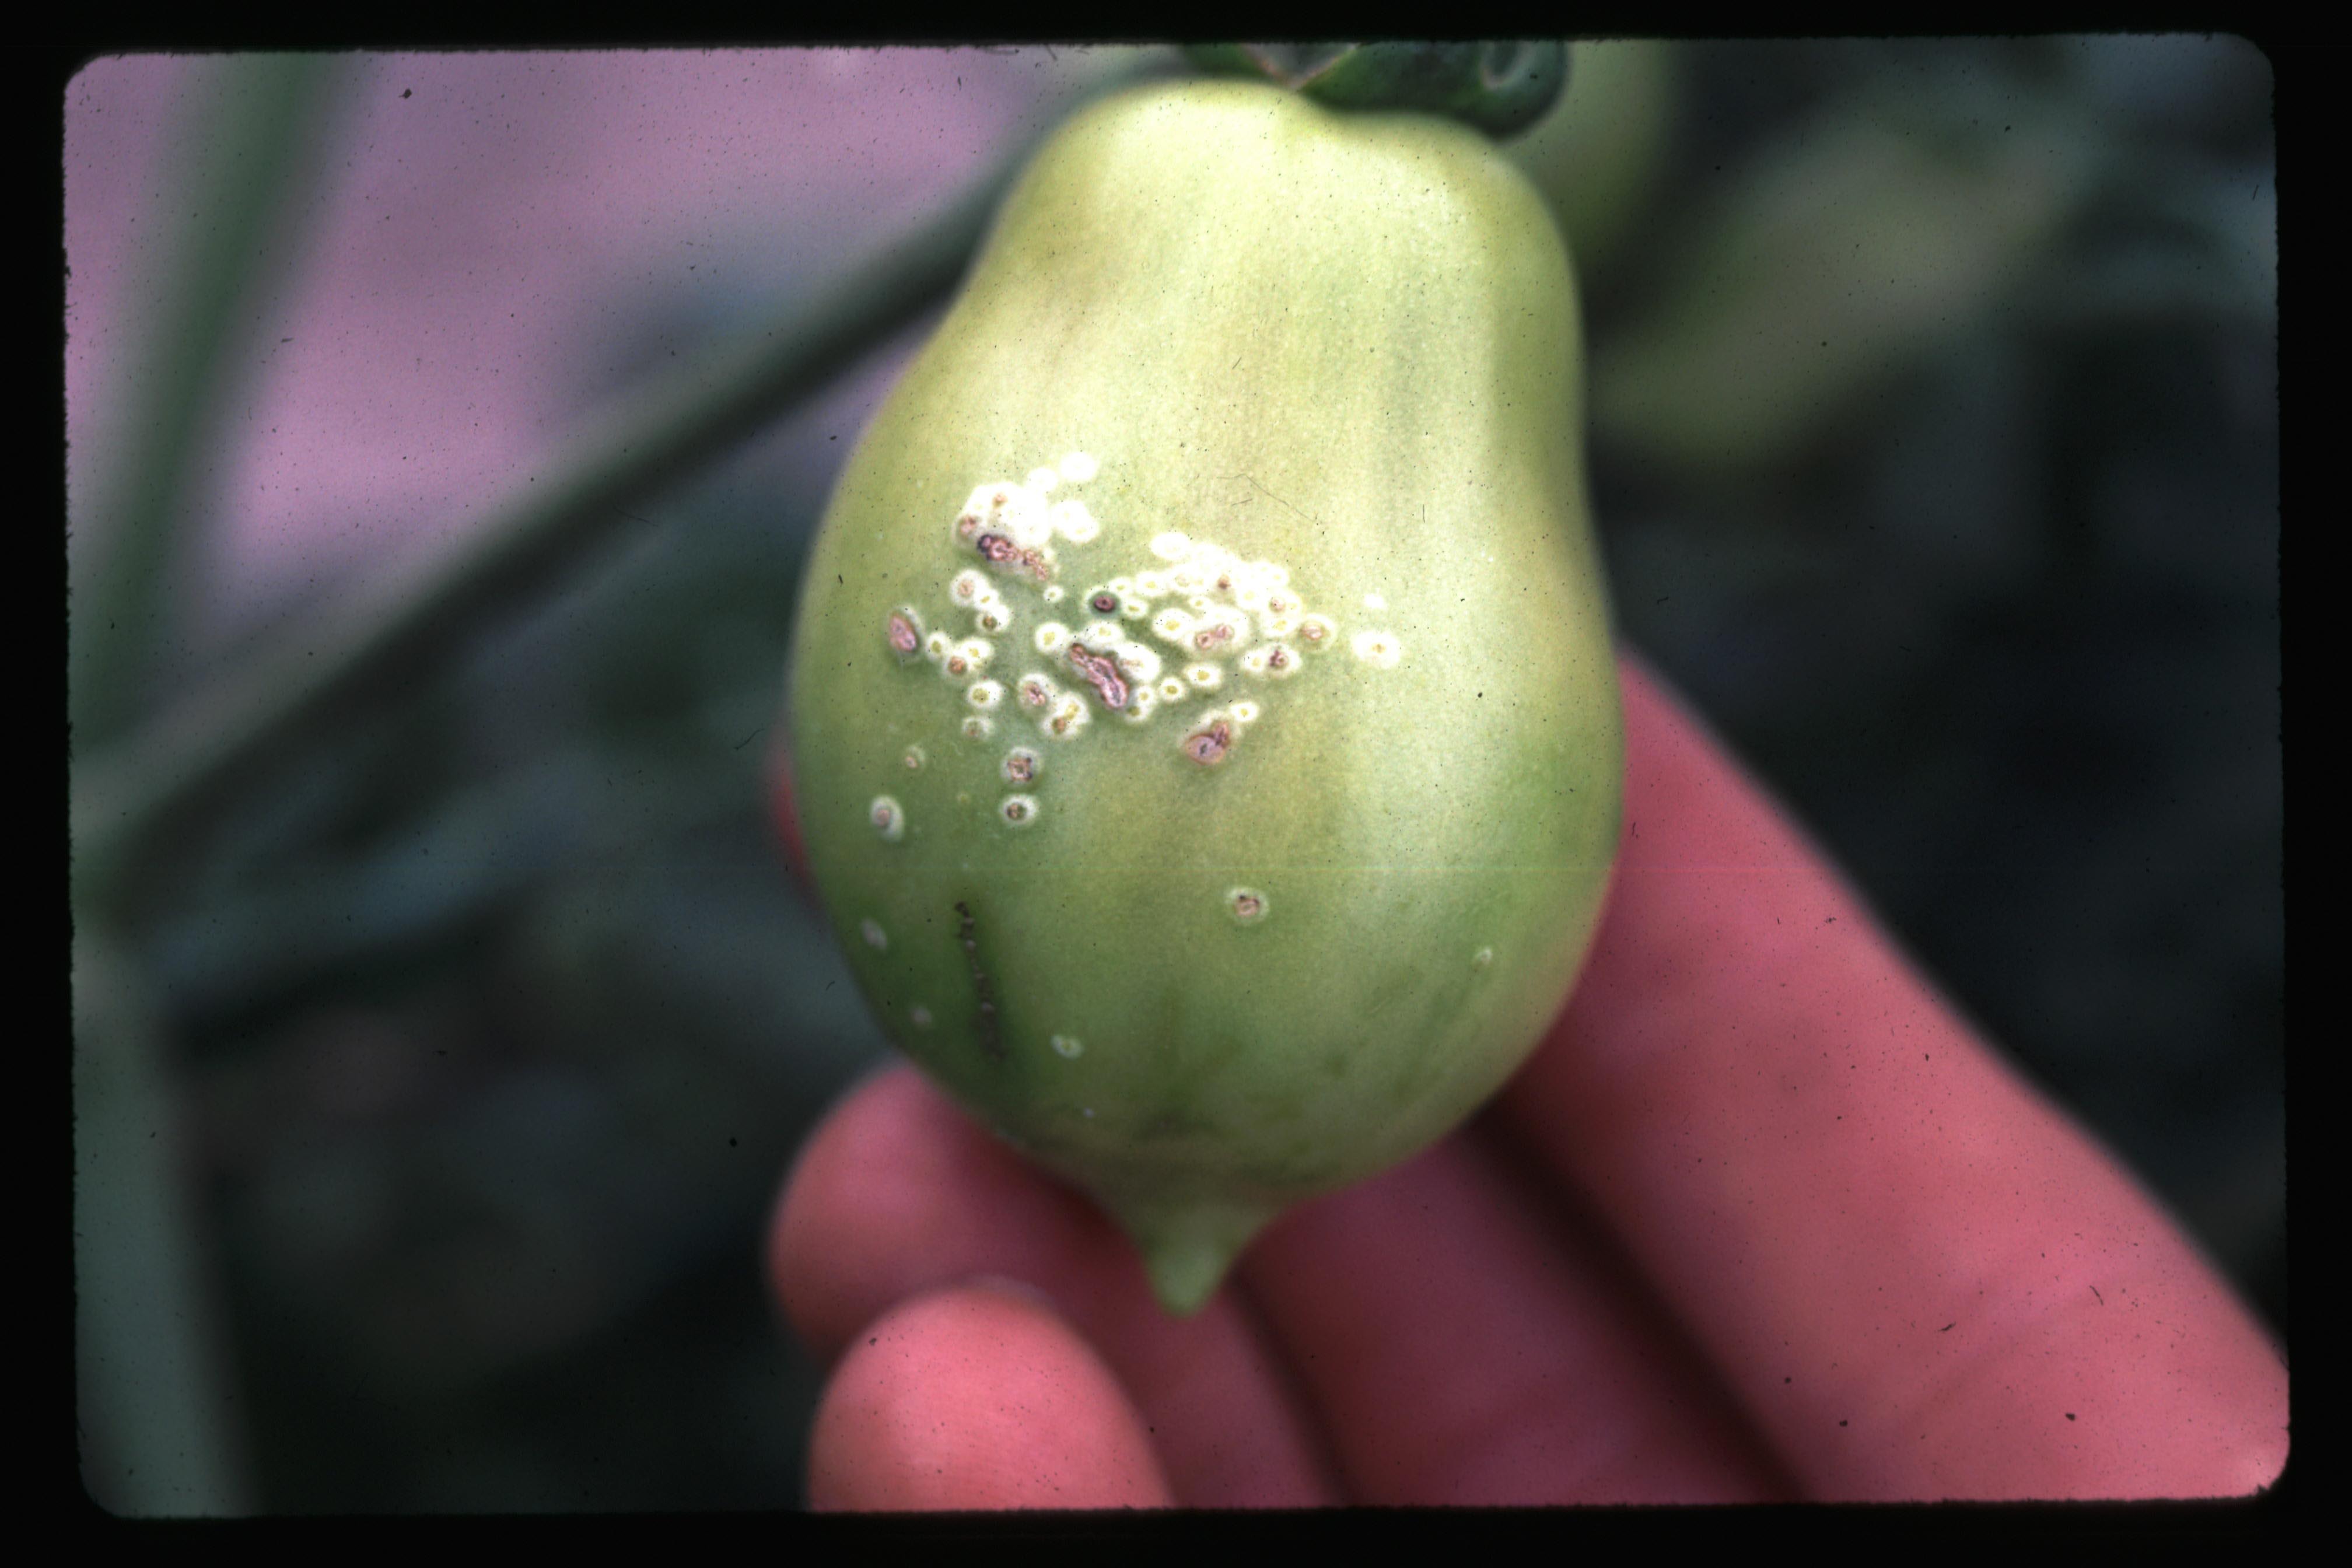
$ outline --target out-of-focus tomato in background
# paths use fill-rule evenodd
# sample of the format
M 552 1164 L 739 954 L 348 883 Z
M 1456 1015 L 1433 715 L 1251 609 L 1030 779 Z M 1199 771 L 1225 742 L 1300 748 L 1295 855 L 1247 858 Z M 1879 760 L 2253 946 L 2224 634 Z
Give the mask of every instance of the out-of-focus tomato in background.
M 2143 1174 L 2277 1326 L 2285 1326 L 2274 182 L 2269 64 L 2242 40 L 2160 37 L 1576 45 L 1562 107 L 1509 149 L 1559 212 L 1586 290 L 1594 489 L 1624 634 L 1678 681 L 1815 830 L 1960 1005 Z M 800 559 L 836 466 L 933 314 L 920 314 L 767 426 L 627 508 L 594 542 L 499 579 L 468 615 L 298 729 L 120 872 L 77 889 L 76 1086 L 84 1477 L 125 1511 L 633 1509 L 794 1505 L 816 1376 L 775 1324 L 757 1272 L 758 1226 L 795 1146 L 883 1044 L 780 858 L 762 797 Z M 656 387 L 794 320 L 1146 50 L 1019 49 L 100 58 L 65 89 L 68 483 L 78 852 L 84 783 L 173 726 L 194 734 L 370 605 L 453 564 Z

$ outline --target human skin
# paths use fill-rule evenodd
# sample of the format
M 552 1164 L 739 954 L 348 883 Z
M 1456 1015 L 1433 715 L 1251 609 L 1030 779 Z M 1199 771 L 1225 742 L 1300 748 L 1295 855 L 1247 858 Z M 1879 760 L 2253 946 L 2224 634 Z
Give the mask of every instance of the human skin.
M 2236 1496 L 2273 1483 L 2289 1450 L 2287 1373 L 2280 1350 L 2173 1221 L 2110 1156 L 2031 1086 L 1934 991 L 1827 860 L 1656 677 L 1630 658 L 1621 665 L 1627 731 L 1626 828 L 1606 915 L 1577 992 L 1531 1060 L 1472 1124 L 1406 1164 L 1277 1220 L 1197 1318 L 1171 1319 L 1154 1302 L 1132 1247 L 1080 1196 L 1023 1163 L 903 1067 L 878 1073 L 847 1097 L 803 1151 L 774 1214 L 769 1255 L 773 1285 L 795 1333 L 831 1369 L 811 1439 L 809 1500 L 818 1509 L 1188 1507 Z

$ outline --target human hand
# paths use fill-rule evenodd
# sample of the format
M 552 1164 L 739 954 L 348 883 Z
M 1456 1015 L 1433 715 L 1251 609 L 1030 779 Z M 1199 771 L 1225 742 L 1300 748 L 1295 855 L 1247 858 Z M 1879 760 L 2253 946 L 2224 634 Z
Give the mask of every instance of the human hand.
M 1229 1284 L 1190 1321 L 1160 1310 L 1130 1244 L 1081 1197 L 1021 1161 L 902 1067 L 861 1085 L 805 1147 L 777 1207 L 769 1253 L 773 1283 L 795 1331 L 832 1370 L 811 1437 L 810 1501 L 832 1509 L 1191 1507 L 2245 1495 L 2275 1480 L 2287 1453 L 2287 1373 L 2279 1351 L 2189 1241 L 2117 1163 L 2032 1089 L 1931 990 L 1839 876 L 1654 678 L 1630 660 L 1622 668 L 1628 747 L 1625 837 L 1607 912 L 1578 991 L 1538 1053 L 1474 1123 L 1395 1171 L 1288 1213 L 1252 1245 Z

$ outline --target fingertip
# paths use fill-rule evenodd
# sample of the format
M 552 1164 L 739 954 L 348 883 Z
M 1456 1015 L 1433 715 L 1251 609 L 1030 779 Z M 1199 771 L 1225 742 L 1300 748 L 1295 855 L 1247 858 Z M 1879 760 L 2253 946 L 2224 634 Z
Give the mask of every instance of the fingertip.
M 893 1172 L 919 1184 L 933 1163 L 933 1143 L 919 1133 L 929 1092 L 910 1068 L 892 1063 L 854 1086 L 800 1150 L 772 1214 L 765 1258 L 772 1289 L 793 1331 L 812 1355 L 829 1364 L 858 1328 L 897 1294 L 866 1275 L 880 1259 L 869 1241 L 877 1226 L 877 1208 L 892 1202 L 895 1189 L 876 1180 L 880 1173 Z
M 1165 1508 L 1173 1500 L 1146 1424 L 1106 1363 L 1041 1298 L 992 1286 L 965 1286 L 914 1299 L 890 1310 L 855 1338 L 825 1388 L 811 1436 L 808 1495 L 813 1509 L 854 1511 L 953 1510 Z

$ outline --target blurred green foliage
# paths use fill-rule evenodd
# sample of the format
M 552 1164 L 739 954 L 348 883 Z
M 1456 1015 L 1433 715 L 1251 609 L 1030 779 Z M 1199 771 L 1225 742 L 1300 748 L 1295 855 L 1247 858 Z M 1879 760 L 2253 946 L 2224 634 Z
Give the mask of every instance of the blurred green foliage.
M 1822 836 L 1958 999 L 2130 1159 L 2283 1326 L 2274 239 L 2267 62 L 2233 39 L 1577 45 L 1563 105 L 1511 150 L 1555 202 L 1587 283 L 1595 486 L 1625 634 L 1684 685 Z M 803 413 L 633 504 L 625 531 L 548 557 L 466 631 L 319 721 L 143 857 L 137 899 L 79 910 L 77 1074 L 85 1154 L 122 1179 L 82 1200 L 130 1204 L 120 1278 L 160 1266 L 199 1296 L 218 1280 L 230 1352 L 184 1382 L 197 1406 L 231 1385 L 250 1479 L 213 1478 L 214 1496 L 290 1511 L 791 1506 L 817 1377 L 772 1322 L 757 1270 L 760 1225 L 798 1142 L 882 1047 L 822 929 L 780 868 L 763 790 L 800 555 L 842 454 Z M 121 1158 L 162 1103 L 182 1133 L 189 1182 Z M 673 328 L 714 348 L 727 309 Z

